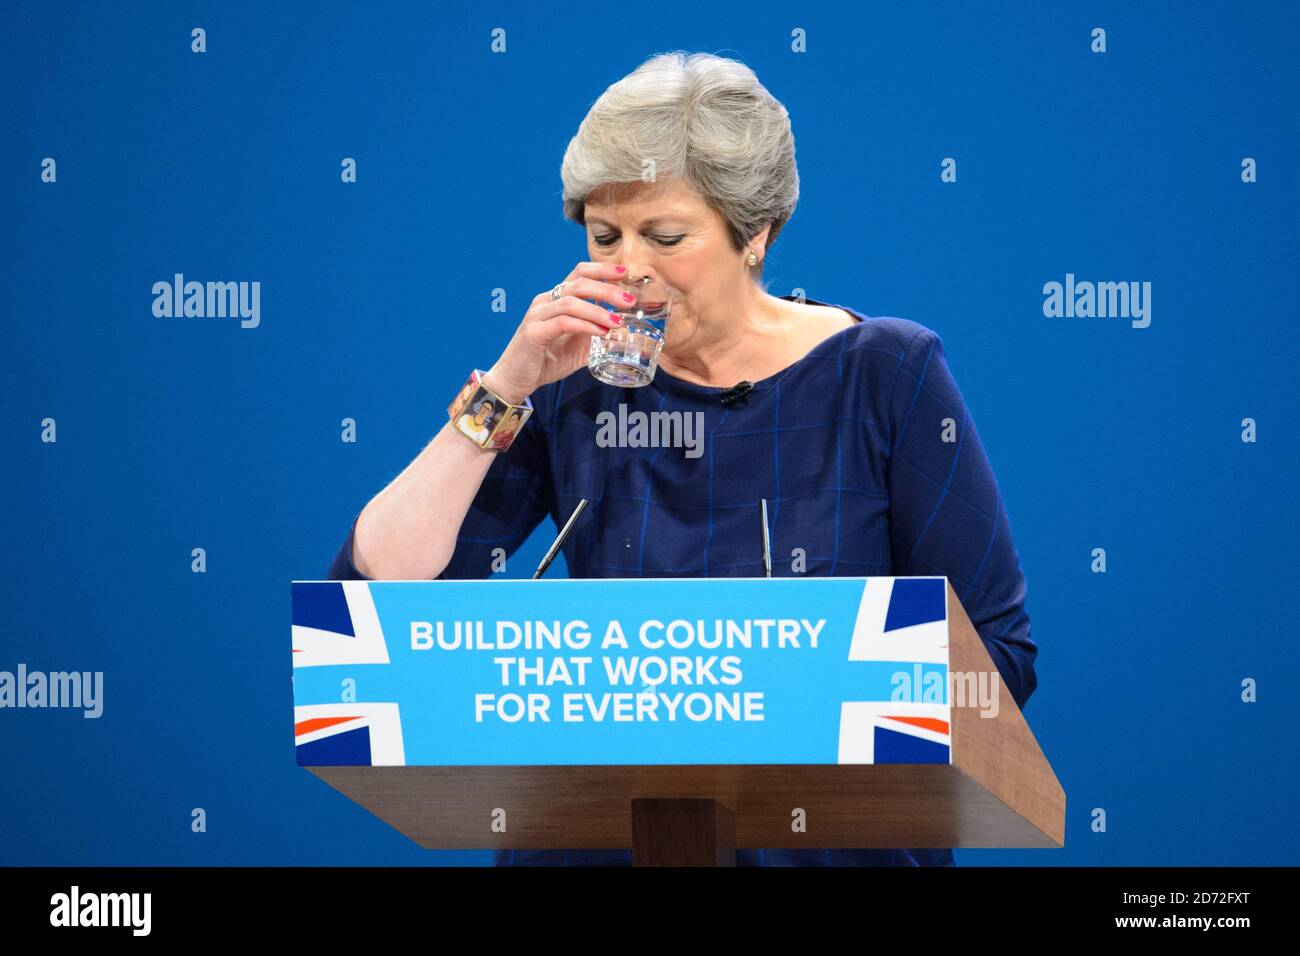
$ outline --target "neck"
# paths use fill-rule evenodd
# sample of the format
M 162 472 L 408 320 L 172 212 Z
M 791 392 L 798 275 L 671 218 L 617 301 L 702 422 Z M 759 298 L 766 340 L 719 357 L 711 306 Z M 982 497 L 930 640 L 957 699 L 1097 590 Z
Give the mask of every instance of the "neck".
M 762 291 L 756 283 L 746 277 L 741 292 L 719 302 L 705 304 L 700 309 L 675 313 L 670 320 L 670 331 L 658 363 L 671 375 L 696 384 L 715 387 L 729 387 L 744 379 L 759 380 L 771 369 L 782 367 L 789 344 L 788 331 L 779 311 L 780 300 Z

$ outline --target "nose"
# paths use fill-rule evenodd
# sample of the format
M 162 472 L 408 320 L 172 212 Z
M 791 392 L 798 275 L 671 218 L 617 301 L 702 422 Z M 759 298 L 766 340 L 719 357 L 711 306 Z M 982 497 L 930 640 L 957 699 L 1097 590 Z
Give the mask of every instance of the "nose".
M 644 237 L 637 236 L 630 238 L 625 238 L 622 243 L 621 254 L 616 260 L 616 264 L 625 266 L 627 271 L 626 275 L 635 277 L 646 276 L 655 281 L 659 281 L 654 266 L 653 250 Z

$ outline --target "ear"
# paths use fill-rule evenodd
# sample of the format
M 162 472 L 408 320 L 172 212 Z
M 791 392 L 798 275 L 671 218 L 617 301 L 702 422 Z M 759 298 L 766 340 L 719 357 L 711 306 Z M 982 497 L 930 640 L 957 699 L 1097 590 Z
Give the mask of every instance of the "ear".
M 753 250 L 761 263 L 765 255 L 767 239 L 771 229 L 771 222 L 752 237 L 747 244 L 747 250 Z M 741 254 L 747 255 L 748 251 Z

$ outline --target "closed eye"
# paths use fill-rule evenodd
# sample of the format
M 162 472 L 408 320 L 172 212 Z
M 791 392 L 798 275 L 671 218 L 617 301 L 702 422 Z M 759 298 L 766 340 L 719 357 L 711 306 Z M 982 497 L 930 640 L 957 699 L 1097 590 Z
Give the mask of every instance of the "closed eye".
M 654 236 L 650 237 L 657 243 L 664 246 L 672 246 L 677 244 L 684 238 L 684 234 L 671 237 L 662 237 Z M 611 245 L 620 237 L 617 234 L 609 236 L 592 236 L 597 245 L 602 247 Z

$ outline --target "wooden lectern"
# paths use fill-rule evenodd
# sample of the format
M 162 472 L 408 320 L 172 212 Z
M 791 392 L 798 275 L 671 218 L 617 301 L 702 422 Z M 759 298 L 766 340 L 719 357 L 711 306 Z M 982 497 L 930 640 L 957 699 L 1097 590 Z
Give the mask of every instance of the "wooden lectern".
M 631 848 L 635 865 L 734 865 L 736 848 L 1061 847 L 1064 841 L 1065 793 L 1006 687 L 999 680 L 1000 704 L 995 717 L 982 716 L 977 706 L 951 706 L 950 760 L 925 763 L 688 763 L 561 765 L 308 765 L 313 774 L 427 849 L 590 849 Z M 964 673 L 997 672 L 978 634 L 944 577 L 948 670 Z M 506 833 L 491 833 L 485 822 L 502 810 L 509 818 Z M 807 832 L 794 832 L 790 821 L 797 808 L 803 810 Z M 913 579 L 856 579 L 860 585 Z M 565 582 L 535 582 L 524 587 L 559 587 Z

